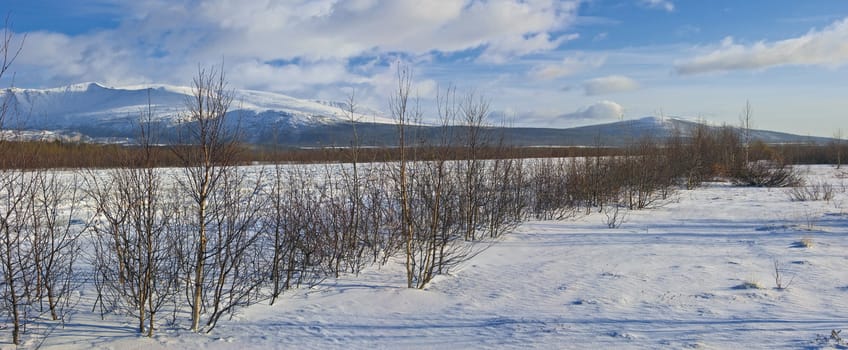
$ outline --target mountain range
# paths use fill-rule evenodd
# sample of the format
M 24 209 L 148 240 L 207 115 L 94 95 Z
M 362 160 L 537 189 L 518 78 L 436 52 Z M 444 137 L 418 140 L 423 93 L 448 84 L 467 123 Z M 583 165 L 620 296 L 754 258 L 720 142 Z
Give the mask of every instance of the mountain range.
M 0 96 L 10 109 L 3 126 L 7 130 L 19 130 L 24 137 L 93 142 L 132 142 L 135 134 L 134 121 L 150 108 L 152 119 L 162 126 L 165 142 L 175 135 L 174 131 L 184 113 L 187 98 L 191 97 L 191 88 L 165 85 L 150 85 L 115 88 L 95 83 L 84 83 L 49 89 L 27 89 L 11 88 L 0 91 Z M 245 141 L 256 144 L 272 144 L 291 147 L 342 147 L 351 145 L 355 140 L 366 146 L 392 146 L 396 144 L 397 130 L 392 119 L 380 111 L 358 108 L 352 117 L 343 102 L 300 99 L 276 93 L 248 90 L 233 90 L 233 102 L 230 108 L 230 120 L 237 119 Z M 676 133 L 685 137 L 701 124 L 679 118 L 643 117 L 645 118 L 565 129 L 516 127 L 503 128 L 489 127 L 484 130 L 491 139 L 501 139 L 515 146 L 621 146 L 646 136 L 662 139 Z M 752 130 L 751 137 L 769 143 L 824 143 L 831 139 L 760 130 Z M 440 127 L 420 124 L 408 127 L 409 134 L 420 140 L 434 139 L 446 134 L 462 135 L 465 131 L 463 126 Z

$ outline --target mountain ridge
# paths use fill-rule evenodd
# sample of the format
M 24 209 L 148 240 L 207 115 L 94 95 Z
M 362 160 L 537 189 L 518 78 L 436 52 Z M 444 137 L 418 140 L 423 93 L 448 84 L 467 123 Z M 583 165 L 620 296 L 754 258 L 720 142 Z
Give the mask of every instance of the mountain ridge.
M 184 114 L 186 99 L 191 96 L 192 88 L 161 84 L 146 84 L 121 87 L 110 87 L 98 82 L 86 82 L 56 88 L 40 89 L 9 88 L 0 91 L 0 97 L 11 103 L 17 113 L 27 115 L 4 126 L 27 131 L 29 135 L 72 141 L 107 142 L 131 142 L 134 135 L 133 120 L 147 110 L 149 100 L 154 120 L 171 135 Z M 300 99 L 281 94 L 252 90 L 233 90 L 232 114 L 238 116 L 246 142 L 258 144 L 274 144 L 297 147 L 348 146 L 354 143 L 370 146 L 392 146 L 396 144 L 396 129 L 392 119 L 375 110 L 361 109 L 351 118 L 344 102 Z M 687 120 L 682 117 L 648 117 L 571 128 L 491 127 L 485 128 L 492 138 L 502 138 L 517 146 L 620 146 L 644 137 L 665 138 L 677 133 L 685 136 L 704 123 Z M 770 143 L 828 142 L 827 138 L 805 136 L 761 130 L 751 130 L 752 137 Z M 434 140 L 444 133 L 444 127 L 420 125 L 413 125 L 409 129 L 421 138 Z M 463 126 L 447 126 L 453 134 L 460 135 L 463 131 Z M 358 138 L 353 138 L 353 127 Z

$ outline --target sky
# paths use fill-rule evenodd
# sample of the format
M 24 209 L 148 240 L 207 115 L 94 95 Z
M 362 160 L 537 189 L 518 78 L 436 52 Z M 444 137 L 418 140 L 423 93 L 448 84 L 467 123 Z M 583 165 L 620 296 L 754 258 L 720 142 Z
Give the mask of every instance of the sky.
M 7 26 L 14 36 L 10 46 L 23 48 L 10 71 L 0 82 L 1 87 L 45 88 L 94 81 L 114 87 L 143 84 L 189 85 L 198 68 L 222 64 L 231 88 L 271 91 L 301 98 L 343 100 L 354 90 L 358 104 L 387 111 L 389 95 L 396 89 L 397 67 L 408 67 L 413 73 L 415 93 L 425 113 L 431 113 L 437 92 L 453 85 L 461 94 L 480 96 L 490 105 L 490 123 L 542 127 L 567 127 L 654 116 L 679 117 L 736 126 L 747 101 L 753 107 L 754 127 L 824 137 L 848 132 L 848 1 L 828 0 L 394 0 L 137 0 L 3 0 L 0 10 L 8 14 Z

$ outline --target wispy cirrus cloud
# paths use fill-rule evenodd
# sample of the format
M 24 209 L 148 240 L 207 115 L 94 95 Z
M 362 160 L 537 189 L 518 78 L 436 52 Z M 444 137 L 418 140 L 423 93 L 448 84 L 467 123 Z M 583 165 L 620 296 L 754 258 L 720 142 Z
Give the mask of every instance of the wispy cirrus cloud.
M 848 18 L 836 22 L 821 30 L 812 30 L 802 36 L 770 42 L 761 41 L 750 45 L 737 44 L 732 37 L 725 38 L 716 49 L 708 53 L 675 64 L 676 72 L 683 75 L 725 71 L 763 69 L 787 65 L 806 65 L 835 67 L 848 63 Z

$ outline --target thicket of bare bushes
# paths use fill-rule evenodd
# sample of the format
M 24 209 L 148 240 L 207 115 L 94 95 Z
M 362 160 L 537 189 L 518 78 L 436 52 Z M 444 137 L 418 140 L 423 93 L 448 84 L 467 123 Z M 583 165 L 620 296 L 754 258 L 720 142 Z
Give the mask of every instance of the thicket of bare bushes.
M 40 169 L 30 171 L 17 168 L 2 168 L 0 172 L 0 312 L 6 328 L 10 330 L 11 344 L 20 344 L 31 323 L 40 319 L 61 323 L 64 319 L 68 306 L 76 301 L 71 293 L 78 287 L 77 260 L 80 248 L 80 237 L 86 229 L 85 223 L 75 223 L 78 217 L 82 217 L 80 203 L 82 195 L 75 186 L 76 180 L 57 172 Z M 13 34 L 6 26 L 2 31 L 0 46 L 0 78 L 1 80 L 21 50 L 11 47 Z M 30 163 L 40 147 L 34 147 L 32 152 L 11 152 L 9 145 L 14 139 L 14 135 L 9 138 L 0 139 L 0 153 L 4 163 Z M 19 114 L 8 98 L 0 102 L 0 129 L 15 125 Z
M 0 158 L 0 168 L 53 169 L 110 168 L 123 166 L 121 159 L 138 156 L 146 151 L 139 145 L 98 144 L 56 141 L 45 142 L 41 141 L 6 139 L 5 149 L 12 153 L 25 153 L 33 155 L 24 163 L 20 158 Z M 289 163 L 302 164 L 317 164 L 341 162 L 349 162 L 353 157 L 351 147 L 319 149 L 262 146 L 239 144 L 240 150 L 237 154 L 236 165 Z M 777 157 L 787 164 L 830 164 L 841 166 L 839 152 L 848 154 L 848 143 L 839 144 L 835 142 L 827 144 L 786 144 L 780 145 L 764 144 L 755 140 L 751 147 L 751 160 L 766 160 Z M 495 144 L 487 147 L 480 147 L 477 152 L 480 159 L 517 159 L 566 158 L 604 156 L 620 156 L 626 154 L 626 147 L 604 147 L 596 148 L 574 147 L 499 147 Z M 399 160 L 399 153 L 396 147 L 378 147 L 370 146 L 361 148 L 357 151 L 359 159 L 371 162 L 390 162 Z M 154 145 L 154 162 L 156 167 L 175 167 L 180 165 L 180 161 L 171 150 L 172 146 Z M 417 152 L 415 160 L 433 160 L 426 158 L 434 154 L 447 154 L 459 161 L 464 154 L 459 146 L 424 152 Z M 682 163 L 674 162 L 676 167 L 687 167 L 691 159 L 681 157 Z M 677 136 L 681 143 L 688 143 L 692 141 L 690 137 Z M 664 140 L 658 140 L 663 146 L 674 137 Z
M 527 159 L 491 156 L 521 154 L 487 135 L 488 102 L 472 94 L 461 96 L 451 87 L 439 92 L 437 111 L 441 125 L 462 125 L 458 128 L 445 128 L 440 138 L 423 140 L 409 127 L 423 118 L 412 88 L 412 73 L 398 70 L 397 87 L 390 106 L 397 128 L 398 146 L 391 156 L 379 159 L 354 143 L 344 153 L 344 163 L 239 167 L 245 149 L 238 141 L 238 120 L 227 114 L 232 97 L 221 69 L 199 69 L 178 146 L 163 150 L 149 110 L 139 112 L 139 146 L 121 156 L 119 167 L 100 171 L 83 171 L 81 175 L 45 170 L 39 167 L 0 167 L 0 295 L 5 321 L 12 325 L 12 343 L 19 344 L 28 322 L 40 318 L 60 321 L 79 280 L 92 280 L 98 297 L 91 307 L 103 315 L 132 317 L 139 333 L 152 337 L 159 326 L 191 323 L 185 327 L 197 332 L 211 332 L 220 319 L 258 302 L 276 302 L 284 291 L 348 273 L 357 273 L 372 264 L 404 264 L 407 288 L 424 288 L 436 275 L 449 273 L 527 218 L 558 219 L 595 211 L 605 213 L 608 227 L 619 227 L 627 211 L 659 206 L 678 190 L 694 188 L 713 178 L 760 186 L 787 186 L 798 179 L 779 153 L 761 144 L 744 142 L 734 128 L 697 128 L 689 138 L 677 135 L 666 140 L 640 139 L 614 153 L 602 148 L 585 151 L 584 157 Z M 31 152 L 4 152 L 12 143 L 0 139 L 0 151 L 11 164 L 30 164 L 40 155 L 38 146 Z M 86 257 L 92 271 L 78 269 L 83 244 L 92 246 Z M 163 156 L 180 165 L 174 170 L 157 169 Z M 355 102 L 351 94 L 348 115 L 355 116 Z M 8 110 L 3 104 L 0 126 Z

